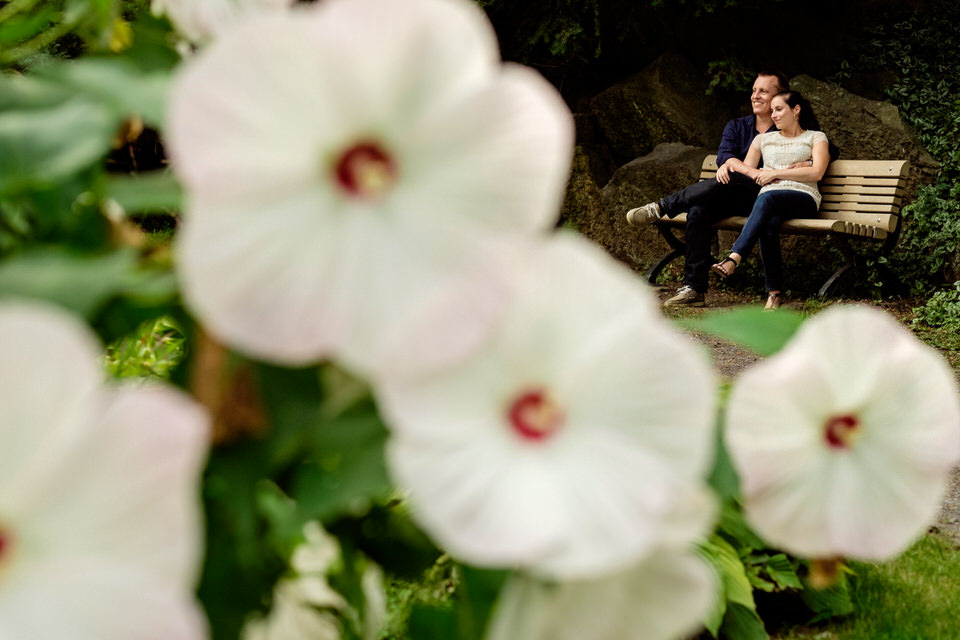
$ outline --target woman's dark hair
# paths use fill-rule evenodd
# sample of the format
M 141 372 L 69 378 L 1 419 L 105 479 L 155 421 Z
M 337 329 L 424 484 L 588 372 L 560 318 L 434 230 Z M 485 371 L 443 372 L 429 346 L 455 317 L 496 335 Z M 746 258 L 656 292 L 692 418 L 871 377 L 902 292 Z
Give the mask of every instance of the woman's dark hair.
M 799 91 L 782 91 L 773 97 L 781 97 L 791 109 L 799 105 L 801 109 L 798 117 L 798 121 L 801 128 L 805 130 L 816 130 L 820 132 L 821 128 L 809 102 L 801 95 Z

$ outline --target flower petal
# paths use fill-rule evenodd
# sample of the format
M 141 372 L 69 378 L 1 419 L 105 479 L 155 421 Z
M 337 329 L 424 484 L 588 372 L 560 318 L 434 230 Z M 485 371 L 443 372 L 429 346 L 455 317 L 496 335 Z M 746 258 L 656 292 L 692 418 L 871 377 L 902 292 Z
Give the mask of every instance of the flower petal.
M 140 572 L 118 564 L 104 564 L 98 559 L 71 558 L 31 565 L 29 572 L 18 574 L 15 582 L 5 583 L 0 591 L 0 638 L 42 640 L 153 640 L 161 638 L 169 640 L 202 640 L 208 637 L 206 620 L 190 593 L 171 584 L 160 582 Z
M 3 381 L 2 398 L 3 413 L 0 423 L 0 517 L 13 520 L 30 503 L 32 493 L 48 482 L 50 475 L 56 473 L 63 456 L 82 433 L 91 408 L 91 397 L 102 378 L 97 360 L 101 349 L 93 333 L 75 317 L 52 305 L 24 301 L 3 303 L 0 308 L 0 377 Z
M 615 574 L 593 580 L 546 584 L 521 576 L 512 579 L 500 594 L 486 638 L 490 640 L 582 640 L 663 640 L 689 636 L 698 629 L 714 598 L 716 579 L 711 569 L 699 558 L 689 552 L 664 547 L 639 564 Z
M 35 497 L 18 530 L 23 542 L 22 563 L 26 568 L 31 561 L 54 562 L 80 558 L 106 567 L 115 566 L 125 575 L 141 574 L 166 589 L 180 588 L 186 594 L 194 588 L 203 544 L 199 500 L 199 476 L 207 449 L 208 419 L 198 405 L 179 392 L 160 386 L 118 388 L 107 392 L 103 415 L 75 445 L 58 469 L 55 489 Z
M 902 551 L 933 519 L 953 466 L 960 460 L 960 400 L 953 374 L 938 355 L 884 313 L 865 307 L 836 307 L 808 320 L 783 351 L 742 375 L 731 395 L 726 440 L 741 479 L 747 518 L 760 535 L 775 546 L 807 557 L 845 556 L 872 560 L 886 559 Z M 838 445 L 827 440 L 828 421 L 838 417 L 850 417 L 855 428 L 850 440 Z
M 699 484 L 712 448 L 713 397 L 709 367 L 696 347 L 672 334 L 640 282 L 597 247 L 574 235 L 559 234 L 534 252 L 518 275 L 511 307 L 489 340 L 472 356 L 437 372 L 394 374 L 377 381 L 377 397 L 394 433 L 387 458 L 398 483 L 411 491 L 413 508 L 427 531 L 454 553 L 475 564 L 503 566 L 517 564 L 550 576 L 595 576 L 644 555 L 658 541 L 675 501 Z M 560 414 L 557 430 L 541 440 L 529 441 L 516 430 L 509 410 L 517 398 L 532 391 L 542 391 Z M 685 387 L 691 394 L 673 407 L 663 407 L 663 398 L 678 400 L 670 385 Z M 663 366 L 658 376 L 645 376 L 644 368 L 651 361 Z M 640 392 L 632 387 L 637 378 L 648 383 Z

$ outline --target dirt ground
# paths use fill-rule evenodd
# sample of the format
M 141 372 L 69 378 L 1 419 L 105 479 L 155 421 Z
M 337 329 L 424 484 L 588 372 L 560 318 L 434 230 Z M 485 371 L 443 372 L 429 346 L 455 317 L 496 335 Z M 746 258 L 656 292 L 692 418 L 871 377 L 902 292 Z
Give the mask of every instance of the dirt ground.
M 716 370 L 723 378 L 729 381 L 734 379 L 740 372 L 760 359 L 757 355 L 739 346 L 708 335 L 696 335 L 697 339 L 711 350 Z M 788 299 L 784 302 L 786 307 L 805 312 L 815 312 L 835 302 L 862 303 L 881 308 L 892 314 L 908 326 L 913 317 L 913 308 L 922 304 L 921 300 L 878 301 L 863 299 L 830 300 L 824 301 L 813 299 Z M 665 310 L 667 317 L 694 317 L 713 310 L 722 309 L 744 304 L 761 304 L 766 299 L 760 295 L 731 288 L 721 287 L 707 292 L 705 309 L 692 308 L 672 309 Z M 960 466 L 954 472 L 934 528 L 948 535 L 960 545 Z M 952 366 L 960 383 L 960 350 L 940 348 L 941 352 Z M 664 300 L 673 295 L 677 285 L 656 288 L 659 299 Z

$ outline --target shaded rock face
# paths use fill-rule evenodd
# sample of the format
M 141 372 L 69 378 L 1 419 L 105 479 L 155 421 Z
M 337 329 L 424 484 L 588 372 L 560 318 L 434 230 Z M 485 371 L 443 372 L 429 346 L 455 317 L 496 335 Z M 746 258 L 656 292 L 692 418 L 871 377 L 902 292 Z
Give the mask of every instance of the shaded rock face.
M 933 181 L 939 168 L 938 163 L 923 149 L 909 125 L 900 117 L 898 109 L 890 103 L 866 99 L 841 88 L 804 75 L 791 79 L 791 87 L 801 92 L 810 103 L 825 133 L 840 148 L 840 157 L 844 159 L 908 159 L 912 165 L 907 183 L 906 203 L 915 197 L 919 185 Z
M 626 223 L 625 214 L 627 210 L 658 199 L 698 180 L 703 159 L 707 154 L 715 153 L 715 149 L 691 146 L 679 143 L 658 144 L 651 153 L 636 159 L 619 168 L 601 192 L 602 207 L 609 230 L 609 235 L 603 239 L 596 238 L 616 258 L 637 269 L 646 269 L 668 251 L 669 247 L 653 227 L 636 228 Z
M 711 96 L 707 95 L 702 73 L 683 57 L 673 53 L 666 53 L 638 74 L 604 91 L 591 100 L 590 108 L 599 129 L 618 163 L 623 164 L 648 153 L 661 142 L 679 142 L 691 145 L 717 148 L 724 125 L 734 114 Z
M 592 159 L 583 146 L 578 145 L 575 150 L 565 198 L 561 208 L 560 225 L 575 229 L 587 237 L 607 248 L 611 245 L 613 226 L 603 207 L 600 189 L 593 177 Z

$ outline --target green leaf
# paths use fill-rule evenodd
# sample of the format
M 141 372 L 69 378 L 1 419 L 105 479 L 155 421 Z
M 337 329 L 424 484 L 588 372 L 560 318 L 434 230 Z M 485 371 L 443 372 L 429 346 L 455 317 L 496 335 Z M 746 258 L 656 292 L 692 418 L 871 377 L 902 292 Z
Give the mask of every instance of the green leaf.
M 714 432 L 715 445 L 714 450 L 715 454 L 713 466 L 708 477 L 708 482 L 722 500 L 727 501 L 738 499 L 740 494 L 739 487 L 739 478 L 725 445 L 723 434 L 726 427 L 724 413 L 721 409 L 721 414 L 717 420 L 717 426 Z
M 756 611 L 738 604 L 731 604 L 727 611 L 720 631 L 723 637 L 733 640 L 768 640 L 769 637 L 761 620 Z
M 175 279 L 171 272 L 139 268 L 136 250 L 124 249 L 101 255 L 90 256 L 77 254 L 61 248 L 38 248 L 21 254 L 0 264 L 0 297 L 19 297 L 44 299 L 65 307 L 91 320 L 111 299 L 123 296 L 153 302 L 171 299 L 176 295 Z
M 460 564 L 460 581 L 455 596 L 456 607 L 458 614 L 459 637 L 463 640 L 482 638 L 494 606 L 509 575 L 507 570 L 484 570 Z
M 736 550 L 733 546 L 721 537 L 714 535 L 703 546 L 707 556 L 720 576 L 726 600 L 732 603 L 740 604 L 752 611 L 756 608 L 753 596 L 753 590 L 749 581 L 743 564 Z
M 764 569 L 769 576 L 777 585 L 781 589 L 802 589 L 803 586 L 792 564 L 787 556 L 781 553 L 773 556 L 766 562 Z
M 729 607 L 738 604 L 752 611 L 756 610 L 753 595 L 753 588 L 748 578 L 743 564 L 736 550 L 732 545 L 718 535 L 713 535 L 709 541 L 699 546 L 700 553 L 711 563 L 720 579 L 719 586 L 720 594 L 715 600 L 713 608 L 707 615 L 704 624 L 714 637 L 718 636 L 722 624 L 726 618 Z
M 375 501 L 387 499 L 392 490 L 384 459 L 384 448 L 387 432 L 374 406 L 368 403 L 364 407 L 321 424 L 312 436 L 311 459 L 296 469 L 292 493 L 302 511 L 309 517 L 328 522 L 341 516 L 365 513 Z
M 835 584 L 825 589 L 814 589 L 809 587 L 801 591 L 801 597 L 805 604 L 817 615 L 810 622 L 816 622 L 837 616 L 848 615 L 855 610 L 850 596 L 849 583 L 845 574 L 841 572 Z
M 78 97 L 48 106 L 22 105 L 0 111 L 0 192 L 22 190 L 45 187 L 67 178 L 100 161 L 108 152 L 117 124 L 111 113 L 101 106 Z M 10 86 L 23 79 L 0 79 L 0 94 L 8 90 Z M 36 95 L 45 102 L 48 95 Z
M 702 318 L 682 320 L 682 324 L 690 330 L 710 334 L 739 344 L 763 356 L 771 355 L 783 347 L 800 326 L 804 318 L 801 314 L 785 309 L 781 309 L 774 313 L 764 312 L 760 307 L 739 307 L 733 310 L 706 314 Z
M 508 575 L 507 571 L 482 570 L 460 565 L 460 580 L 453 598 L 453 607 L 440 607 L 420 604 L 413 607 L 410 616 L 408 628 L 408 637 L 427 640 L 480 640 L 483 636 L 491 612 L 502 587 Z
M 742 512 L 735 502 L 725 502 L 722 508 L 719 530 L 727 536 L 737 541 L 739 547 L 751 550 L 764 548 L 765 544 L 750 528 L 746 522 Z
M 149 124 L 159 128 L 163 124 L 167 92 L 169 88 L 170 76 L 166 70 L 144 71 L 122 58 L 91 57 L 77 60 L 40 66 L 31 70 L 34 76 L 56 84 L 76 96 L 80 96 L 109 110 L 114 119 L 114 127 L 135 114 Z
M 154 213 L 177 212 L 181 210 L 183 193 L 181 186 L 170 171 L 157 171 L 149 173 L 130 176 L 126 175 L 109 175 L 106 180 L 104 196 L 116 202 L 128 213 Z

